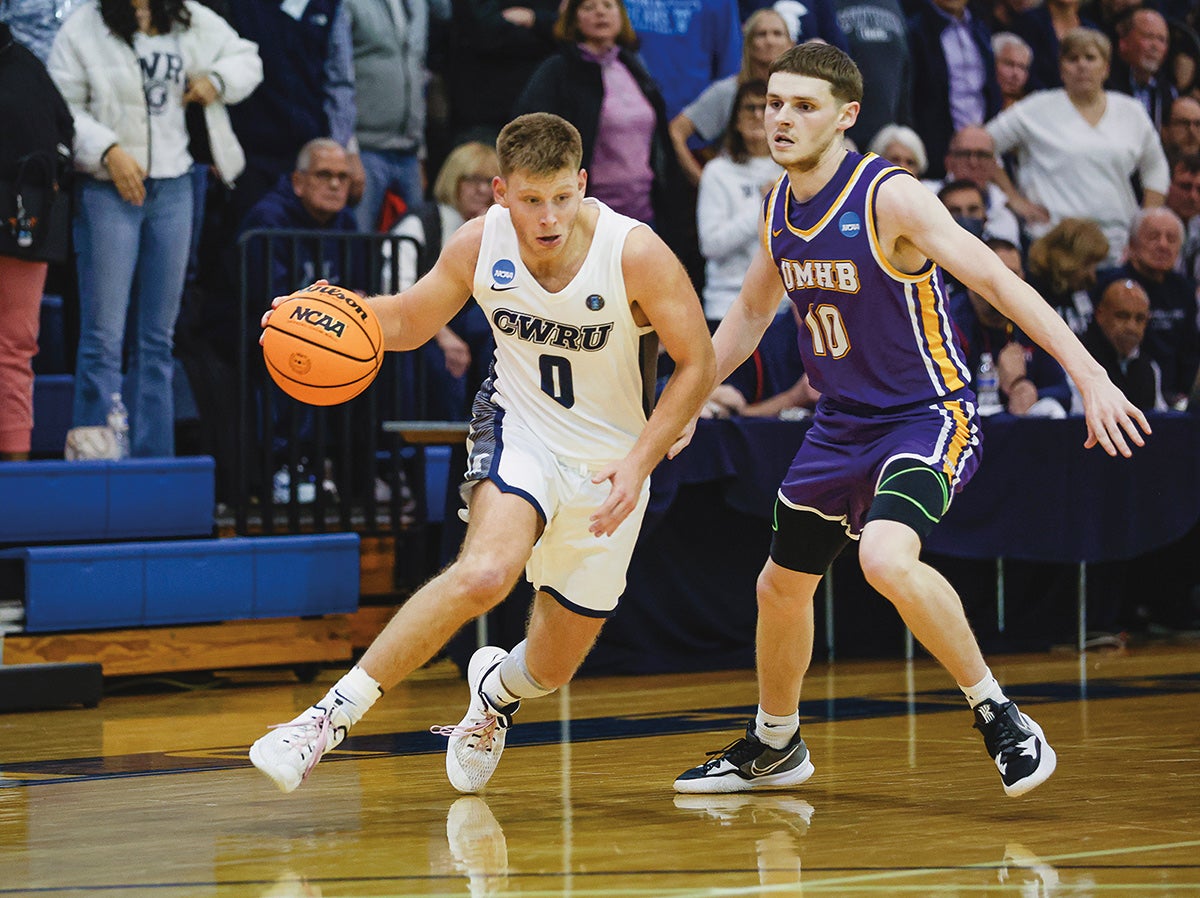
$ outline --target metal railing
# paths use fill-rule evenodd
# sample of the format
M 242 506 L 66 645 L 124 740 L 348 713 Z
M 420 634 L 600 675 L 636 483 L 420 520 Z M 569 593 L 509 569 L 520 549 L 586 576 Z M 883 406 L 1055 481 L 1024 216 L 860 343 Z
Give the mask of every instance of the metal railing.
M 382 433 L 383 420 L 427 418 L 427 382 L 420 351 L 388 353 L 374 383 L 353 400 L 337 406 L 315 408 L 288 397 L 269 378 L 258 342 L 259 320 L 274 296 L 288 294 L 321 278 L 367 295 L 388 291 L 412 277 L 412 266 L 424 271 L 423 247 L 411 238 L 393 235 L 299 230 L 252 230 L 239 237 L 240 285 L 240 333 L 237 370 L 236 450 L 233 475 L 232 516 L 238 534 L 270 534 L 353 530 L 368 535 L 396 533 L 412 522 L 411 495 L 405 484 L 404 455 L 413 453 Z

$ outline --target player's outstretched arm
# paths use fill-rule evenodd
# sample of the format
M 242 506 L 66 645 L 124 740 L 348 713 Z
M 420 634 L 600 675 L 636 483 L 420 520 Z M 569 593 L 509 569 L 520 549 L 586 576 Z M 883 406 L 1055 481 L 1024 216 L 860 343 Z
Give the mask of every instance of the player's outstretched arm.
M 783 285 L 777 269 L 764 244 L 760 241 L 737 296 L 713 336 L 717 367 L 716 382 L 721 383 L 753 353 L 778 311 L 783 294 Z
M 661 345 L 676 365 L 644 429 L 627 456 L 618 463 L 596 474 L 594 481 L 609 480 L 613 486 L 608 497 L 592 517 L 591 531 L 598 536 L 611 534 L 635 506 L 643 484 L 689 420 L 696 416 L 713 386 L 715 366 L 713 348 L 699 298 L 679 260 L 649 228 L 638 227 L 627 236 L 622 255 L 622 266 L 627 294 L 638 323 L 649 323 L 656 331 Z
M 365 298 L 379 318 L 384 338 L 384 349 L 390 351 L 404 351 L 417 348 L 435 336 L 465 304 L 472 294 L 474 272 L 482 237 L 483 219 L 475 219 L 463 225 L 446 243 L 434 267 L 412 287 L 398 294 L 372 296 Z M 262 316 L 260 326 L 265 329 L 275 307 L 289 297 L 274 297 L 271 307 Z M 312 286 L 329 284 L 325 279 L 319 279 Z
M 1015 322 L 1027 335 L 1059 361 L 1081 392 L 1088 430 L 1085 447 L 1100 445 L 1109 455 L 1131 456 L 1130 444 L 1144 445 L 1143 435 L 1152 432 L 1144 414 L 1111 382 L 1103 368 L 1090 354 L 1057 313 L 1033 288 L 1010 271 L 984 243 L 958 225 L 938 199 L 914 179 L 895 176 L 880 186 L 877 201 L 880 242 L 892 265 L 903 271 L 915 271 L 929 257 Z
M 434 337 L 465 304 L 472 294 L 474 273 L 482 237 L 484 221 L 480 218 L 465 223 L 447 240 L 433 268 L 408 289 L 400 293 L 370 297 L 368 301 L 381 320 L 385 348 L 391 352 L 415 349 Z

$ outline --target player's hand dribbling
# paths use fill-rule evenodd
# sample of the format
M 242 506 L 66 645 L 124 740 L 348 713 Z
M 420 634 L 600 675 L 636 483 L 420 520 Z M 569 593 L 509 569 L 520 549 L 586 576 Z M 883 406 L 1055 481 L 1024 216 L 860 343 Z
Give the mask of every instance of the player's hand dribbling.
M 265 330 L 271 315 L 276 307 L 282 302 L 288 299 L 290 295 L 273 297 L 270 308 L 262 315 L 260 322 L 260 327 Z M 321 278 L 299 292 L 321 286 L 326 286 L 330 283 L 327 279 Z M 260 334 L 259 343 L 262 344 L 264 335 Z

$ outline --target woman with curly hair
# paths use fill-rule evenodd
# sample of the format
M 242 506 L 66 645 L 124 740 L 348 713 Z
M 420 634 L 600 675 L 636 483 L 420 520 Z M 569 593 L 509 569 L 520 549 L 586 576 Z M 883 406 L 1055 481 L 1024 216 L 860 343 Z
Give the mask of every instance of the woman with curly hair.
M 1086 332 L 1092 317 L 1093 305 L 1090 293 L 1096 282 L 1098 268 L 1108 256 L 1109 243 L 1100 227 L 1089 219 L 1065 218 L 1030 246 L 1027 259 L 1027 280 L 1059 313 L 1078 337 Z
M 172 383 L 174 326 L 179 311 L 191 240 L 193 197 L 186 107 L 193 102 L 202 107 L 215 170 L 229 184 L 240 172 L 245 161 L 224 108 L 247 97 L 262 79 L 262 69 L 256 45 L 239 37 L 220 16 L 193 0 L 91 0 L 73 12 L 56 35 L 48 67 L 74 117 L 76 168 L 83 173 L 77 188 L 75 230 L 81 313 L 73 419 L 74 427 L 104 424 L 114 395 L 122 393 L 129 413 L 131 455 L 144 457 L 174 455 Z M 127 366 L 122 365 L 125 346 L 130 352 Z

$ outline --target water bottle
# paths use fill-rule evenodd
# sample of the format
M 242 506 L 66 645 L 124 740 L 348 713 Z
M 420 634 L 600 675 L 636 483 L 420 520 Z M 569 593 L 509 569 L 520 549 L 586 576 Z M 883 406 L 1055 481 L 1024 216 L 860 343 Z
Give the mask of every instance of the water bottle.
M 987 416 L 1003 411 L 1003 406 L 1000 400 L 998 376 L 991 352 L 982 352 L 975 384 L 978 411 L 980 415 Z
M 127 458 L 130 454 L 130 446 L 128 428 L 128 413 L 120 392 L 113 392 L 110 407 L 107 417 L 107 424 L 113 434 L 118 458 Z

